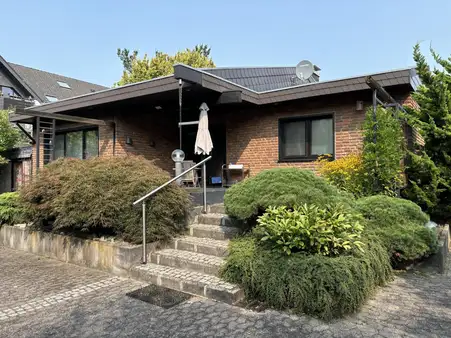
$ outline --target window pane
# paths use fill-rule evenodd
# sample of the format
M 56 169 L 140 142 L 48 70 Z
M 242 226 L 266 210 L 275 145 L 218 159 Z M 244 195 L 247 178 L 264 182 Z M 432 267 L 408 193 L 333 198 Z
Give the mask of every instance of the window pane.
M 15 90 L 13 88 L 4 86 L 2 88 L 0 85 L 0 87 L 2 94 L 6 96 L 6 95 L 13 96 L 19 96 Z
M 59 100 L 56 98 L 56 97 L 48 95 L 46 95 L 47 100 L 50 102 L 55 102 Z
M 55 153 L 55 159 L 62 157 L 64 157 L 64 134 L 58 134 L 60 135 L 55 135 L 55 145 L 54 149 Z
M 326 119 L 312 120 L 312 148 L 311 155 L 333 154 L 333 120 L 330 118 Z
M 96 130 L 93 130 L 85 132 L 85 140 L 86 144 L 85 153 L 85 159 L 98 156 L 99 151 L 98 144 L 98 134 Z
M 82 159 L 83 157 L 83 133 L 84 132 L 81 131 L 77 132 L 71 132 L 66 134 L 66 157 L 77 158 Z
M 294 122 L 287 122 L 283 124 L 284 142 L 283 146 L 284 148 L 284 156 L 306 156 L 305 149 L 305 121 L 296 121 Z

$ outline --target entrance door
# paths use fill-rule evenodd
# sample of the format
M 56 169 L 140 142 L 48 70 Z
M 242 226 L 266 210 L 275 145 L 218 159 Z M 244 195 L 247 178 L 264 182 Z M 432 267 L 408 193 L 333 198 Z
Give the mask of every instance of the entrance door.
M 209 125 L 210 133 L 213 145 L 212 155 L 212 159 L 207 162 L 207 182 L 209 185 L 211 177 L 220 177 L 221 175 L 222 165 L 225 164 L 226 158 L 226 132 L 225 125 L 221 124 Z M 183 126 L 183 150 L 185 153 L 185 160 L 192 160 L 197 163 L 201 161 L 203 156 L 194 154 L 194 148 L 197 132 L 197 125 L 191 126 Z

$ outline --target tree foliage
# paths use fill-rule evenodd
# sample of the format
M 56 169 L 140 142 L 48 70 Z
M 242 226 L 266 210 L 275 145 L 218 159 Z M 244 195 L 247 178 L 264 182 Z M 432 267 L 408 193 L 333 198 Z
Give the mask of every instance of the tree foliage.
M 425 57 L 421 52 L 418 43 L 414 48 L 413 56 L 416 63 L 417 72 L 422 84 L 412 96 L 419 105 L 419 109 L 410 110 L 412 123 L 420 130 L 425 142 L 424 149 L 424 156 L 416 158 L 419 171 L 413 169 L 410 177 L 414 189 L 424 201 L 422 205 L 427 207 L 427 211 L 431 213 L 436 220 L 448 220 L 451 215 L 451 58 L 444 59 L 431 48 L 430 53 L 439 67 L 432 69 L 427 62 Z M 431 173 L 440 174 L 432 176 L 425 172 L 425 166 Z
M 379 106 L 376 111 L 376 115 L 374 119 L 372 108 L 367 110 L 364 126 L 363 165 L 366 175 L 368 187 L 371 192 L 369 195 L 377 194 L 396 195 L 402 184 L 401 176 L 402 170 L 401 162 L 405 155 L 404 146 L 404 140 L 401 122 L 393 109 L 386 109 Z
M 326 179 L 331 184 L 342 190 L 352 194 L 352 195 L 357 198 L 368 195 L 368 192 L 366 174 L 363 165 L 362 154 L 351 153 L 343 157 L 331 161 L 329 156 L 321 156 L 316 163 L 320 175 Z
M 148 80 L 167 75 L 172 74 L 174 64 L 180 63 L 191 66 L 195 68 L 212 68 L 216 66 L 210 56 L 211 48 L 203 44 L 199 44 L 192 49 L 186 48 L 185 50 L 179 51 L 173 56 L 157 50 L 151 59 L 146 53 L 143 58 L 139 58 L 137 50 L 131 52 L 127 49 L 118 49 L 117 54 L 122 63 L 124 68 L 122 77 L 115 85 L 120 86 L 132 83 Z
M 49 230 L 50 223 L 52 231 L 85 236 L 95 236 L 112 235 L 131 243 L 142 243 L 141 208 L 133 207 L 132 203 L 145 194 L 166 182 L 169 178 L 169 174 L 142 157 L 131 156 L 121 157 L 116 156 L 111 158 L 95 157 L 85 160 L 65 158 L 54 161 L 39 171 L 33 181 L 21 188 L 20 195 L 27 219 L 39 229 Z M 184 231 L 186 218 L 190 205 L 189 194 L 177 185 L 169 185 L 152 198 L 152 202 L 147 204 L 146 214 L 147 226 L 147 242 L 170 240 L 175 235 Z
M 16 146 L 21 139 L 21 135 L 20 131 L 11 124 L 8 117 L 9 112 L 5 110 L 0 110 L 0 164 L 3 164 L 7 162 L 7 159 L 2 156 L 1 157 L 1 153 Z

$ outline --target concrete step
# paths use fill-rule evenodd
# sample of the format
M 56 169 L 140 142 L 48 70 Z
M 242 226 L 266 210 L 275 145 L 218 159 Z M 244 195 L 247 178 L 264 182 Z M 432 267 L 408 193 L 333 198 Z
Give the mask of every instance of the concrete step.
M 223 262 L 223 258 L 199 253 L 186 251 L 171 249 L 164 249 L 159 251 L 158 251 L 151 254 L 151 262 L 158 265 L 162 265 L 174 267 L 211 275 L 217 275 L 219 271 L 220 267 Z
M 214 256 L 223 257 L 227 255 L 228 241 L 226 240 L 216 240 L 208 238 L 193 237 L 189 236 L 184 237 L 176 238 L 168 246 L 173 249 L 195 252 Z
M 224 302 L 229 304 L 233 304 L 245 297 L 243 291 L 236 285 L 225 282 L 217 277 L 196 272 L 183 270 L 177 268 L 147 263 L 149 264 L 135 266 L 130 271 L 131 277 L 146 282 L 195 295 L 209 298 Z
M 234 227 L 223 226 L 204 224 L 193 224 L 189 226 L 189 235 L 194 237 L 207 238 L 217 240 L 222 240 L 229 239 L 234 237 L 241 232 L 239 229 Z
M 212 204 L 214 205 L 210 205 L 209 209 L 211 213 L 225 214 L 225 209 L 224 204 Z
M 209 213 L 205 214 L 200 214 L 198 217 L 198 223 L 203 224 L 215 225 L 228 226 L 233 226 L 233 221 L 231 218 L 224 214 L 218 213 Z

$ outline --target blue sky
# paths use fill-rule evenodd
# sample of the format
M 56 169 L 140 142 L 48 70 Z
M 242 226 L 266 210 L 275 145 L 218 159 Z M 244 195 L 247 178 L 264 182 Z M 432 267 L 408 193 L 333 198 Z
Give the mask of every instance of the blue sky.
M 308 59 L 322 68 L 321 79 L 326 80 L 405 67 L 413 65 L 412 46 L 420 40 L 423 49 L 426 53 L 430 44 L 443 56 L 451 56 L 451 26 L 449 22 L 451 11 L 451 0 L 379 0 L 375 1 L 359 0 L 308 0 L 198 1 L 170 1 L 64 0 L 22 0 L 8 3 L 12 15 L 1 15 L 2 36 L 0 40 L 0 55 L 12 62 L 109 86 L 121 77 L 122 66 L 115 53 L 119 46 L 151 54 L 158 50 L 170 53 L 202 42 L 212 47 L 212 56 L 217 66 L 267 66 L 294 65 L 302 59 Z

